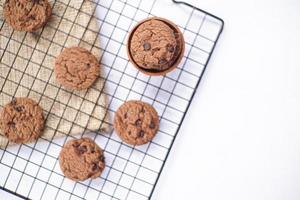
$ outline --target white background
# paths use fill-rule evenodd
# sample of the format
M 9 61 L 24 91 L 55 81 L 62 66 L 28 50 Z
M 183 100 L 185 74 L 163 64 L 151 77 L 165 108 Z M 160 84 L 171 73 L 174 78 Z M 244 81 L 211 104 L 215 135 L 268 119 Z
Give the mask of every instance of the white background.
M 194 4 L 224 19 L 226 24 L 222 35 L 193 101 L 190 109 L 175 143 L 154 193 L 153 200 L 180 200 L 184 199 L 191 200 L 300 200 L 300 0 L 253 0 L 249 1 L 233 0 L 193 0 Z M 6 197 L 0 191 L 1 199 Z
M 22 199 L 18 197 L 4 191 L 0 189 L 0 199 L 3 200 L 1 199 L 6 200 L 22 200 Z
M 202 81 L 168 159 L 152 199 L 157 200 L 183 200 L 296 200 L 300 200 L 300 0 L 253 0 L 249 1 L 239 0 L 194 0 L 195 5 L 223 18 L 225 22 L 225 28 Z

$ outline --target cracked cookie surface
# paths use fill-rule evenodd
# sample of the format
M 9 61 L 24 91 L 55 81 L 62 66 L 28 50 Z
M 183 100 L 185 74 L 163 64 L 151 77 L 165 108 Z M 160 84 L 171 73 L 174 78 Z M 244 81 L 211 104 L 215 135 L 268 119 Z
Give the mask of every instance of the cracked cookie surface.
M 63 50 L 63 52 L 58 56 L 56 60 L 54 69 L 56 77 L 56 79 L 60 84 L 69 89 L 81 90 L 89 88 L 95 81 L 99 77 L 100 71 L 100 66 L 96 57 L 91 53 L 87 50 L 81 47 L 71 47 Z
M 155 109 L 149 104 L 141 101 L 136 101 L 133 100 L 126 102 L 119 108 L 115 114 L 114 121 L 114 127 L 117 133 L 123 141 L 129 144 L 134 145 L 140 145 L 145 144 L 152 140 L 156 134 L 158 130 L 159 126 L 159 120 L 158 115 Z
M 0 118 L 0 127 L 3 133 L 8 139 L 10 142 L 17 143 L 24 143 L 36 140 L 41 134 L 44 128 L 44 124 L 45 122 L 42 109 L 36 102 L 31 99 L 27 98 L 14 98 L 11 102 L 4 106 L 3 110 L 1 111 Z
M 65 176 L 75 181 L 83 181 L 89 178 L 94 179 L 100 176 L 105 167 L 105 162 L 104 153 L 102 149 L 92 140 L 88 138 L 83 138 L 79 139 L 75 139 L 70 141 L 65 144 L 60 153 L 59 157 L 59 161 L 61 169 Z
M 15 30 L 20 31 L 25 31 L 32 32 L 37 30 L 43 26 L 45 25 L 51 15 L 52 11 L 52 9 L 50 3 L 46 0 L 6 0 L 5 4 L 4 5 L 4 15 L 6 20 Z
M 140 67 L 149 70 L 162 71 L 167 69 L 172 66 L 177 59 L 179 55 L 181 46 L 179 36 L 175 31 L 175 29 L 170 28 L 170 25 L 161 20 L 157 19 L 151 19 L 140 24 L 133 33 L 132 37 L 130 41 L 130 52 L 135 63 Z

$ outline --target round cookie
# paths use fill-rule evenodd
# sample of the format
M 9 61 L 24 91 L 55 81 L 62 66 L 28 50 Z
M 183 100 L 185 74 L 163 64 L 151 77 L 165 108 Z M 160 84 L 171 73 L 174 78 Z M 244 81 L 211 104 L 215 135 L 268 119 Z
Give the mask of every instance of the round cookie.
M 144 69 L 157 72 L 166 70 L 170 68 L 178 59 L 182 49 L 183 41 L 182 36 L 173 24 L 167 23 L 167 21 L 160 18 L 155 17 L 140 23 L 133 31 L 130 40 L 129 48 L 130 54 L 132 58 L 136 65 Z
M 81 90 L 89 88 L 95 81 L 98 77 L 100 73 L 100 66 L 96 57 L 87 50 L 81 47 L 72 47 L 64 49 L 62 53 L 56 58 L 54 70 L 56 77 L 56 79 L 60 84 L 69 89 Z
M 24 143 L 36 140 L 41 134 L 44 128 L 45 120 L 44 121 L 43 111 L 41 107 L 37 103 L 31 99 L 27 98 L 16 98 L 6 105 L 5 105 L 0 115 L 0 127 L 3 134 L 7 137 L 10 142 L 19 143 Z
M 50 4 L 48 0 L 6 0 L 5 4 L 4 5 L 4 16 L 6 20 L 15 30 L 20 31 L 25 31 L 32 32 L 37 30 L 46 24 L 46 23 L 51 15 L 52 9 Z
M 70 141 L 65 144 L 60 153 L 59 157 L 59 161 L 61 169 L 65 176 L 75 181 L 83 181 L 89 178 L 95 179 L 100 176 L 105 167 L 105 163 L 104 154 L 103 150 L 92 140 L 88 138 L 83 138 L 79 139 L 75 139 Z
M 169 67 L 168 64 L 173 58 L 176 45 L 176 41 L 175 36 L 172 29 L 168 25 L 161 21 L 157 20 L 149 20 L 142 24 L 137 28 L 133 34 L 130 45 L 130 50 L 134 60 L 139 66 L 146 69 L 163 70 Z
M 155 109 L 149 104 L 141 101 L 136 101 L 132 100 L 127 102 L 120 106 L 120 107 L 115 114 L 114 121 L 114 127 L 117 133 L 122 140 L 127 143 L 133 145 L 140 145 L 145 144 L 152 140 L 156 134 L 158 130 L 159 124 L 159 120 L 158 115 Z

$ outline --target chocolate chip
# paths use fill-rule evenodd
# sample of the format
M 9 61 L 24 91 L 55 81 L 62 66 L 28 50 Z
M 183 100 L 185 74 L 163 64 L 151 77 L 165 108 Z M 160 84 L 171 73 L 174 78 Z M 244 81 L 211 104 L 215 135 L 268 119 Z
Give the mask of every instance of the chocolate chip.
M 77 148 L 79 147 L 79 144 L 77 143 L 75 143 L 71 145 L 74 147 Z
M 83 154 L 83 153 L 87 152 L 87 147 L 85 146 L 80 146 L 76 149 L 78 149 L 79 153 Z
M 31 20 L 36 20 L 35 16 L 32 16 L 32 15 L 28 18 Z
M 141 126 L 142 122 L 139 118 L 137 121 L 136 119 L 135 125 L 137 126 Z
M 7 125 L 12 128 L 15 128 L 15 123 L 11 121 L 10 122 L 9 121 Z
M 87 63 L 86 66 L 88 68 L 92 67 L 91 66 L 90 63 Z
M 146 52 L 147 51 L 151 49 L 151 47 L 150 43 L 146 42 L 143 44 L 143 47 Z
M 144 133 L 145 134 L 143 130 L 141 130 L 138 135 L 138 137 L 144 137 Z
M 95 163 L 93 163 L 92 167 L 92 171 L 95 171 L 99 169 L 99 166 Z
M 23 106 L 16 106 L 15 109 L 17 112 L 22 112 L 24 108 Z
M 173 53 L 175 49 L 173 45 L 169 44 L 167 46 L 167 50 L 172 53 Z
M 127 119 L 127 113 L 124 114 L 124 119 Z
M 105 161 L 105 158 L 102 154 L 99 158 L 100 161 L 103 162 Z
M 141 112 L 141 113 L 145 113 L 145 110 L 143 106 Z
M 168 61 L 164 58 L 163 58 L 159 60 L 159 64 L 166 64 L 167 62 Z
M 128 135 L 131 135 L 131 131 L 128 131 Z
M 155 124 L 153 122 L 152 120 L 149 127 L 152 129 L 154 129 L 155 128 Z

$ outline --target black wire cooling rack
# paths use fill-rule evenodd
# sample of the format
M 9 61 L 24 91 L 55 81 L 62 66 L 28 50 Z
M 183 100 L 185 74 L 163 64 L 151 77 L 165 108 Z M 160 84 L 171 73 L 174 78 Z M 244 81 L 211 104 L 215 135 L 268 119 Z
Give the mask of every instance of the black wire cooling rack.
M 77 15 L 84 14 L 99 21 L 100 29 L 96 32 L 100 34 L 101 65 L 103 69 L 102 77 L 105 81 L 105 88 L 102 92 L 108 96 L 108 112 L 112 117 L 118 107 L 124 102 L 131 99 L 140 99 L 153 105 L 159 113 L 160 119 L 160 129 L 153 141 L 146 145 L 134 147 L 124 144 L 114 133 L 106 134 L 84 133 L 86 137 L 91 137 L 105 150 L 106 162 L 106 168 L 101 177 L 96 179 L 83 182 L 74 182 L 65 178 L 60 170 L 57 158 L 60 150 L 67 139 L 40 140 L 34 144 L 24 144 L 0 149 L 0 188 L 25 199 L 95 199 L 128 199 L 137 200 L 150 199 L 163 167 L 201 79 L 224 26 L 223 20 L 186 2 L 166 0 L 108 0 L 90 1 L 95 7 L 92 13 L 83 12 L 80 7 L 72 7 L 74 2 L 83 2 L 83 0 L 69 0 L 67 5 L 62 0 L 52 1 L 53 8 L 58 4 L 64 5 L 65 9 L 71 8 L 77 10 Z M 144 75 L 137 71 L 128 60 L 126 53 L 126 39 L 129 31 L 138 21 L 151 16 L 157 16 L 166 18 L 177 24 L 184 34 L 186 49 L 183 60 L 177 69 L 163 77 L 152 77 Z M 5 88 L 8 76 L 0 71 L 0 88 Z M 2 56 L 10 50 L 1 44 L 1 68 L 5 68 Z M 69 20 L 72 27 L 82 25 L 74 21 Z M 92 47 L 97 46 L 97 40 L 88 41 Z M 5 22 L 1 21 L 0 27 L 4 26 Z M 90 128 L 82 126 L 84 131 Z M 20 47 L 25 44 L 20 40 Z M 13 40 L 10 35 L 7 40 Z M 84 39 L 79 37 L 78 40 L 82 41 Z M 27 88 L 30 92 L 33 88 Z M 63 15 L 58 17 L 64 19 Z M 70 31 L 65 34 L 70 35 Z

